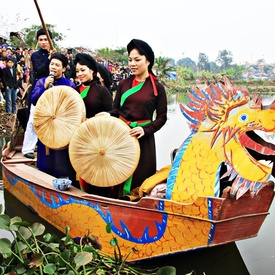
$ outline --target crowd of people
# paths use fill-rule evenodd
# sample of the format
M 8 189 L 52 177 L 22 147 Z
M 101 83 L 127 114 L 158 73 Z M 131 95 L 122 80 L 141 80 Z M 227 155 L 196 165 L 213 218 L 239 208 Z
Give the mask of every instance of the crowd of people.
M 23 95 L 28 87 L 29 86 L 34 84 L 33 80 L 35 72 L 31 60 L 31 56 L 38 51 L 31 48 L 13 47 L 6 44 L 0 44 L 0 102 L 5 102 L 6 106 L 6 111 L 9 113 L 14 113 L 17 111 L 11 105 L 15 106 L 16 101 Z M 130 73 L 129 68 L 112 61 L 105 58 L 101 58 L 97 59 L 100 82 L 105 81 L 105 85 L 112 94 L 115 91 L 120 80 L 127 78 Z M 68 61 L 64 74 L 65 77 L 73 81 L 77 85 L 79 81 L 76 76 L 74 60 L 75 58 L 71 49 L 66 52 L 62 52 L 66 57 Z M 12 83 L 12 87 L 7 84 L 11 77 L 9 74 L 10 69 L 5 69 L 8 65 L 8 61 L 13 61 L 12 67 L 15 69 L 14 81 L 17 83 Z M 7 89 L 8 86 L 11 89 Z
M 165 89 L 154 74 L 152 70 L 154 62 L 154 53 L 152 49 L 146 42 L 136 39 L 132 39 L 127 46 L 129 64 L 129 71 L 105 59 L 96 60 L 88 53 L 77 53 L 74 57 L 71 52 L 61 53 L 51 48 L 45 30 L 41 29 L 36 34 L 38 50 L 16 48 L 16 50 L 1 47 L 1 90 L 6 103 L 6 112 L 11 113 L 17 113 L 16 100 L 27 88 L 30 94 L 28 104 L 28 117 L 22 150 L 23 155 L 28 158 L 34 158 L 34 150 L 37 145 L 37 168 L 55 177 L 67 177 L 71 179 L 74 185 L 89 193 L 115 198 L 121 198 L 131 194 L 131 190 L 138 188 L 142 182 L 156 172 L 156 153 L 154 133 L 162 128 L 167 119 L 167 101 Z M 60 150 L 46 150 L 45 146 L 35 134 L 33 123 L 33 114 L 37 101 L 48 88 L 60 85 L 64 85 L 72 87 L 79 93 L 85 104 L 87 120 L 99 113 L 105 112 L 124 121 L 130 127 L 129 134 L 138 139 L 140 150 L 140 158 L 133 174 L 128 180 L 114 188 L 95 187 L 92 183 L 88 183 L 77 177 L 68 157 L 68 149 Z M 116 92 L 113 96 L 114 85 Z M 52 32 L 48 31 L 50 37 Z
M 21 96 L 25 90 L 27 86 L 27 84 L 30 80 L 31 62 L 30 57 L 33 51 L 26 48 L 17 48 L 13 51 L 12 47 L 8 47 L 0 46 L 0 100 L 1 102 L 5 101 L 7 113 L 16 113 L 17 109 L 17 96 Z

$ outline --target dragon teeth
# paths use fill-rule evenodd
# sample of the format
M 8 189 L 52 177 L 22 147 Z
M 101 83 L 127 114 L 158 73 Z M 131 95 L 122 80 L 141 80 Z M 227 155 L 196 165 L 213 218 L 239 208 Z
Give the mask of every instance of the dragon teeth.
M 270 160 L 259 160 L 257 161 L 264 165 L 269 166 L 271 169 L 273 166 L 273 162 Z
M 275 132 L 266 132 L 258 130 L 254 130 L 255 133 L 264 140 L 269 143 L 271 143 L 275 145 Z

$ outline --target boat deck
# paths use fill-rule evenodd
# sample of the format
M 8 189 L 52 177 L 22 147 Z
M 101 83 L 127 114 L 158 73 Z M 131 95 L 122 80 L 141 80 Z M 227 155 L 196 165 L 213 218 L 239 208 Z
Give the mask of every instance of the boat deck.
M 28 158 L 24 157 L 24 156 L 21 151 L 22 147 L 23 146 L 15 146 L 15 148 L 13 148 L 13 150 L 6 148 L 2 153 L 3 160 L 8 164 L 15 163 L 35 164 L 36 164 L 37 158 L 37 153 L 36 151 L 34 152 L 35 158 L 33 159 Z

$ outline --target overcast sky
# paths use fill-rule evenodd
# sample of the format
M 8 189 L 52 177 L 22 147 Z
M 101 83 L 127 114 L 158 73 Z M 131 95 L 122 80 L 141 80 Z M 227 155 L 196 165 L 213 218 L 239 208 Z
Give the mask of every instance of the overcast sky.
M 262 59 L 269 63 L 275 63 L 275 15 L 275 0 L 233 0 L 229 1 L 215 0 L 139 0 L 135 1 L 127 0 L 77 0 L 73 1 L 63 0 L 37 0 L 45 22 L 56 26 L 56 31 L 63 33 L 66 37 L 61 46 L 67 47 L 84 46 L 96 49 L 107 47 L 115 49 L 117 47 L 125 47 L 132 38 L 136 38 L 144 40 L 150 44 L 154 51 L 156 56 L 172 57 L 176 61 L 184 57 L 189 57 L 197 62 L 199 53 L 205 53 L 211 61 L 215 61 L 220 50 L 232 51 L 234 63 L 253 62 Z M 7 19 L 4 23 L 0 21 L 0 33 L 6 30 L 17 29 L 41 24 L 34 0 L 13 0 L 5 3 L 6 10 L 1 9 L 0 15 L 4 15 Z M 20 17 L 19 23 L 15 20 L 18 13 Z

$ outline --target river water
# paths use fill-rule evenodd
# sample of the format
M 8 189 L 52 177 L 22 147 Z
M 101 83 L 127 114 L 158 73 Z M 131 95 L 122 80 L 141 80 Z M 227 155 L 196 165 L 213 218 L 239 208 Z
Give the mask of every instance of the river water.
M 273 202 L 270 209 L 270 214 L 266 219 L 261 228 L 257 237 L 252 238 L 221 246 L 168 256 L 155 260 L 144 261 L 141 265 L 151 267 L 167 265 L 174 265 L 177 269 L 177 275 L 183 275 L 195 269 L 196 274 L 203 274 L 204 271 L 206 275 L 245 275 L 249 274 L 254 275 L 275 275 L 275 236 L 274 232 L 275 220 L 275 203 Z M 169 97 L 168 114 L 168 120 L 164 127 L 156 133 L 157 165 L 159 169 L 171 163 L 170 153 L 175 148 L 180 146 L 190 132 L 188 125 L 179 108 L 179 101 L 184 102 L 185 98 L 179 98 L 175 95 Z M 17 206 L 11 206 L 17 200 L 8 194 L 5 194 L 5 207 L 14 212 L 14 215 L 19 215 L 26 220 L 30 219 L 30 215 L 32 215 L 31 219 L 40 220 L 40 218 L 31 214 L 19 201 Z M 4 204 L 4 191 L 0 188 L 0 204 Z M 5 232 L 0 231 L 0 237 L 5 236 Z M 264 100 L 271 101 L 270 96 Z

